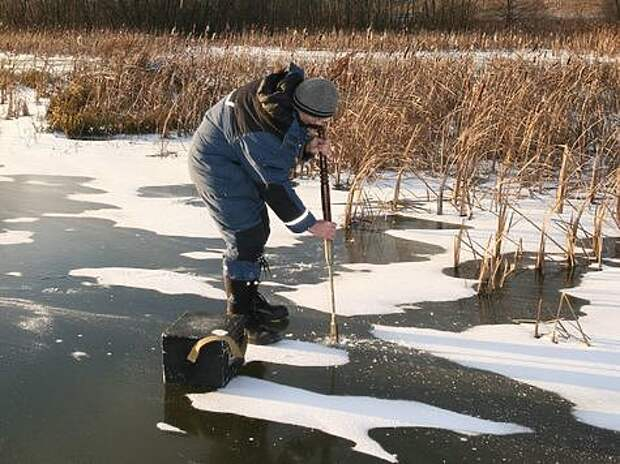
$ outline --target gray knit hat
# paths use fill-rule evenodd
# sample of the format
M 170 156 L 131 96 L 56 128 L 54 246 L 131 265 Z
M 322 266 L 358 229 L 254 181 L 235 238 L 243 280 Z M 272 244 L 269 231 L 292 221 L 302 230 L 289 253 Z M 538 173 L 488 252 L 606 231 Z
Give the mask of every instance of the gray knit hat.
M 294 106 L 299 110 L 316 117 L 325 118 L 333 116 L 337 108 L 338 100 L 338 92 L 335 86 L 331 81 L 321 78 L 311 78 L 303 81 L 296 87 L 293 99 Z

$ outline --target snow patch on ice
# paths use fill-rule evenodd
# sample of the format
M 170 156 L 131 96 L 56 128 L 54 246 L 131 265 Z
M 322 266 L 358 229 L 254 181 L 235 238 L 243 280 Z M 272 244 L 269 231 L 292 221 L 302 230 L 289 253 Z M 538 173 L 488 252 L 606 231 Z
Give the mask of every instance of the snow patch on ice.
M 158 270 L 135 268 L 112 267 L 108 268 L 89 268 L 77 269 L 70 271 L 69 275 L 76 277 L 86 277 L 95 278 L 100 286 L 119 286 L 152 290 L 169 295 L 192 294 L 215 299 L 225 299 L 224 291 L 212 286 L 211 283 L 217 282 L 217 280 L 189 274 L 185 274 L 164 270 Z
M 49 331 L 51 327 L 52 321 L 51 317 L 46 315 L 41 314 L 28 317 L 18 323 L 19 327 L 24 330 L 32 333 L 38 335 L 45 333 Z
M 194 252 L 181 253 L 181 256 L 196 260 L 218 259 L 222 259 L 222 255 L 223 251 L 218 252 L 208 251 L 198 251 Z
M 531 429 L 515 424 L 489 421 L 457 413 L 414 401 L 398 400 L 389 400 L 358 396 L 330 396 L 249 377 L 237 377 L 225 388 L 214 392 L 188 395 L 193 407 L 206 411 L 233 414 L 321 430 L 329 434 L 347 439 L 355 443 L 354 450 L 394 463 L 398 461 L 397 456 L 389 453 L 378 443 L 368 436 L 368 431 L 377 428 L 412 427 L 434 428 L 450 430 L 469 435 L 484 434 L 493 434 L 500 435 L 532 432 Z
M 22 217 L 20 218 L 4 219 L 3 222 L 8 223 L 32 223 L 40 220 L 38 219 L 40 218 L 32 217 Z
M 14 245 L 34 243 L 32 237 L 35 233 L 28 231 L 19 231 L 10 230 L 6 231 L 0 231 L 0 245 Z
M 82 361 L 82 360 L 90 358 L 90 356 L 88 353 L 80 351 L 75 351 L 70 354 L 72 358 L 76 360 L 77 361 Z
M 187 432 L 179 428 L 173 426 L 164 422 L 158 422 L 156 425 L 158 429 L 162 431 L 167 432 L 182 434 L 187 434 Z
M 349 359 L 346 351 L 314 343 L 295 340 L 284 340 L 272 345 L 249 345 L 245 357 L 246 363 L 258 361 L 296 366 L 339 366 L 348 363 Z
M 444 301 L 470 297 L 475 294 L 472 286 L 473 282 L 448 276 L 440 271 L 450 263 L 450 255 L 446 253 L 434 256 L 432 261 L 405 263 L 393 263 L 388 266 L 383 265 L 353 264 L 341 266 L 352 272 L 336 274 L 335 279 L 335 297 L 338 316 L 351 316 L 400 313 L 405 312 L 396 305 L 405 303 L 410 304 L 427 301 Z M 301 284 L 290 290 L 282 290 L 277 293 L 295 302 L 296 305 L 309 307 L 324 312 L 331 312 L 330 293 L 330 285 L 327 280 L 317 284 Z
M 58 187 L 62 185 L 62 184 L 52 182 L 36 180 L 29 180 L 24 182 L 26 184 L 38 186 Z
M 8 276 L 17 277 L 21 277 L 24 275 L 20 272 L 16 271 L 12 272 L 6 272 L 5 275 Z

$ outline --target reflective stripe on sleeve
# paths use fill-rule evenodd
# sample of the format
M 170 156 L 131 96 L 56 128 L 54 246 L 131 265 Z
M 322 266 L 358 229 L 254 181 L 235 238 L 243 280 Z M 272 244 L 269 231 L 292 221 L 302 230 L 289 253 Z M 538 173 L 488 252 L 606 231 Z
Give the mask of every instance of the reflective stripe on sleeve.
M 305 219 L 307 218 L 310 213 L 310 212 L 307 208 L 299 217 L 291 221 L 283 223 L 289 227 L 294 226 L 300 223 Z

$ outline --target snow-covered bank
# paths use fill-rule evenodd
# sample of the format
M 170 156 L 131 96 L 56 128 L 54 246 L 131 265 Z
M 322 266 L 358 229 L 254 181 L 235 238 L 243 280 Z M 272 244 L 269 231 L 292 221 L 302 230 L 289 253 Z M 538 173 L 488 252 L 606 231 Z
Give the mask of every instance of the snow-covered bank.
M 4 52 L 0 51 L 0 69 L 9 68 L 13 71 L 18 72 L 29 71 L 34 70 L 48 72 L 58 76 L 72 71 L 75 67 L 75 63 L 79 61 L 83 62 L 94 63 L 101 60 L 94 58 L 90 58 L 80 57 L 78 61 L 77 57 L 66 55 L 53 55 L 49 56 L 29 54 L 17 54 L 10 52 Z
M 318 429 L 335 436 L 347 439 L 355 443 L 354 449 L 359 452 L 372 455 L 390 462 L 398 462 L 397 456 L 387 452 L 375 441 L 368 436 L 368 431 L 375 428 L 412 427 L 439 428 L 470 435 L 483 434 L 495 434 L 499 435 L 532 432 L 528 428 L 514 424 L 489 421 L 457 413 L 414 401 L 388 400 L 355 396 L 337 396 L 325 395 L 249 377 L 237 377 L 225 388 L 216 392 L 188 395 L 194 407 L 206 411 L 237 414 L 249 417 Z
M 480 66 L 494 60 L 514 60 L 545 64 L 566 64 L 575 59 L 582 60 L 588 63 L 618 63 L 620 59 L 618 56 L 589 53 L 580 53 L 563 49 L 554 50 L 541 48 L 536 50 L 527 48 L 476 50 L 425 50 L 384 52 L 352 50 L 329 50 L 296 48 L 290 49 L 275 47 L 238 45 L 222 46 L 198 45 L 186 49 L 185 53 L 194 56 L 206 55 L 225 56 L 246 56 L 282 60 L 307 60 L 317 62 L 335 60 L 349 55 L 355 60 L 368 60 L 380 62 L 391 60 L 443 60 L 470 59 Z M 56 75 L 61 75 L 72 71 L 78 63 L 96 64 L 102 60 L 99 58 L 64 55 L 54 55 L 50 56 L 27 54 L 17 54 L 0 50 L 0 69 L 7 68 L 19 72 L 30 70 L 46 71 Z
M 230 54 L 269 58 L 296 60 L 328 61 L 338 59 L 348 55 L 354 59 L 378 61 L 416 59 L 428 60 L 455 59 L 471 59 L 478 65 L 483 65 L 492 60 L 514 60 L 548 64 L 567 64 L 570 60 L 579 59 L 589 63 L 616 63 L 620 61 L 620 57 L 602 55 L 577 53 L 566 50 L 539 49 L 535 50 L 529 49 L 460 50 L 422 50 L 411 52 L 398 51 L 392 52 L 369 52 L 350 50 L 330 51 L 324 50 L 296 49 L 292 50 L 275 47 L 236 46 L 222 47 L 202 46 L 191 49 L 194 54 L 197 50 L 201 53 L 223 56 Z
M 579 319 L 585 331 L 592 339 L 592 346 L 588 347 L 576 340 L 554 344 L 550 339 L 551 327 L 545 327 L 546 337 L 535 339 L 532 325 L 492 325 L 478 326 L 461 333 L 457 333 L 428 329 L 383 326 L 377 325 L 373 332 L 375 336 L 394 343 L 426 351 L 469 367 L 491 371 L 540 388 L 558 393 L 575 404 L 574 413 L 579 420 L 597 426 L 620 431 L 620 268 L 607 266 L 600 272 L 586 274 L 580 287 L 566 291 L 571 295 L 589 299 L 592 303 L 580 309 L 588 315 Z

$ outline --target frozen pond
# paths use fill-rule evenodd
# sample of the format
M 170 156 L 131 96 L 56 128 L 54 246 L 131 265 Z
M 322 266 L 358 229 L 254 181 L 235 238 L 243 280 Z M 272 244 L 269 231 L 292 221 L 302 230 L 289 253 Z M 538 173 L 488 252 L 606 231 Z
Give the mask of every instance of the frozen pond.
M 110 193 L 86 176 L 6 173 L 0 166 L 0 227 L 14 238 L 0 246 L 0 461 L 29 463 L 108 462 L 293 463 L 385 463 L 394 454 L 400 463 L 480 462 L 618 462 L 619 433 L 579 422 L 572 413 L 572 403 L 555 394 L 488 371 L 468 368 L 446 359 L 373 337 L 373 324 L 457 331 L 482 324 L 510 323 L 513 318 L 530 318 L 540 296 L 552 312 L 561 289 L 577 285 L 583 277 L 583 268 L 570 277 L 558 266 L 549 266 L 544 283 L 536 281 L 532 271 L 523 271 L 492 299 L 469 296 L 403 303 L 394 311 L 377 314 L 359 314 L 340 320 L 345 358 L 332 351 L 312 351 L 305 362 L 295 363 L 269 353 L 258 353 L 222 397 L 194 397 L 178 387 L 164 387 L 161 381 L 160 332 L 184 311 L 204 310 L 217 314 L 224 308 L 220 282 L 222 241 L 215 236 L 159 233 L 147 227 L 128 226 L 121 207 L 109 200 Z M 328 316 L 312 307 L 295 304 L 296 287 L 315 286 L 326 279 L 320 242 L 304 236 L 293 242 L 271 242 L 267 253 L 272 272 L 264 291 L 293 309 L 286 341 L 304 352 L 304 341 L 320 347 L 327 330 Z M 446 250 L 441 245 L 388 233 L 383 226 L 336 240 L 336 272 L 359 280 L 387 266 L 423 266 Z M 203 215 L 191 187 L 183 183 L 145 184 L 135 192 L 142 208 L 157 208 L 164 199 Z M 195 285 L 208 285 L 208 292 L 160 291 L 160 283 L 147 273 L 140 286 L 123 283 L 100 270 L 114 268 L 170 272 L 164 275 L 171 288 L 178 274 L 195 276 Z M 404 232 L 419 229 L 450 232 L 454 225 L 429 221 L 393 219 L 388 228 Z M 277 410 L 248 412 L 267 404 L 276 404 L 288 395 L 293 395 L 285 418 Z M 176 218 L 163 214 L 157 219 L 172 229 Z M 409 274 L 398 276 L 398 286 L 410 287 Z M 357 422 L 368 420 L 370 432 L 355 429 Z M 465 262 L 460 272 L 474 280 L 473 272 Z M 586 301 L 575 298 L 573 303 L 578 311 Z M 245 400 L 244 414 L 233 410 Z M 434 407 L 427 418 L 420 408 Z M 399 420 L 398 411 L 412 411 Z M 445 267 L 445 279 L 454 272 Z M 386 289 L 377 283 L 376 292 Z

